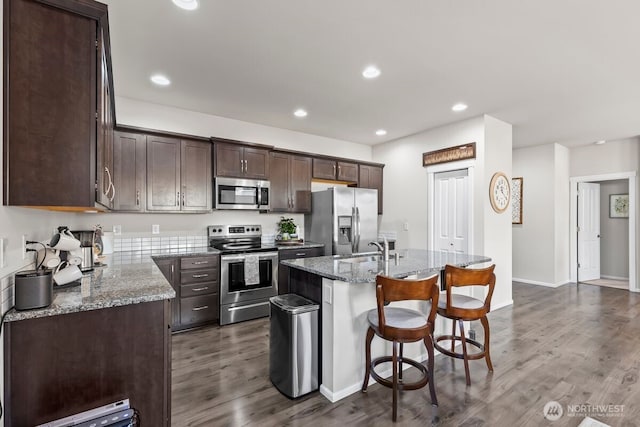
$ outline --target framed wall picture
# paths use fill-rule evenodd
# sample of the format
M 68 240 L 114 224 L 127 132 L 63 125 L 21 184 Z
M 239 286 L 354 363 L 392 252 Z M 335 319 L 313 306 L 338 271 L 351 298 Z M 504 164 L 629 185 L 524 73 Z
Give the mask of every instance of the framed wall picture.
M 511 191 L 512 220 L 512 224 L 522 224 L 523 210 L 523 177 L 516 177 L 512 178 Z
M 609 197 L 610 206 L 609 209 L 609 218 L 629 218 L 629 198 L 628 194 L 611 194 Z

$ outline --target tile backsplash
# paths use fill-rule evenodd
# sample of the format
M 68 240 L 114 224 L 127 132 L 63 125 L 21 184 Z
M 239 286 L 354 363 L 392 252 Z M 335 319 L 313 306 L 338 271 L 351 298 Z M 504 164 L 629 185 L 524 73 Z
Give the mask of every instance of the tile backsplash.
M 163 251 L 165 252 L 173 250 L 176 252 L 208 246 L 207 235 L 182 235 L 180 236 L 144 237 L 138 237 L 114 238 L 114 252 L 141 252 L 144 254 L 150 254 L 153 252 Z

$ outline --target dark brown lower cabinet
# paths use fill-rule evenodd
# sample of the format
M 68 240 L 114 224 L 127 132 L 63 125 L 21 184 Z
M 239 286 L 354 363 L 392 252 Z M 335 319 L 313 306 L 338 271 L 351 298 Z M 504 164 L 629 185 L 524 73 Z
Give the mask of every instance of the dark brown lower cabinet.
M 177 297 L 173 300 L 171 309 L 172 317 L 171 325 L 174 332 L 219 322 L 219 255 L 191 256 L 164 258 L 160 258 L 155 261 L 160 270 L 173 287 Z
M 4 426 L 33 426 L 68 416 L 127 398 L 139 414 L 144 426 L 170 426 L 171 366 L 170 301 L 163 300 L 12 322 L 5 324 L 4 351 L 4 410 Z
M 289 259 L 304 258 L 308 258 L 322 256 L 324 255 L 324 247 L 314 247 L 316 248 L 284 249 L 279 250 L 279 261 Z M 294 292 L 290 287 L 289 280 L 290 268 L 279 263 L 278 274 L 278 294 L 284 294 Z

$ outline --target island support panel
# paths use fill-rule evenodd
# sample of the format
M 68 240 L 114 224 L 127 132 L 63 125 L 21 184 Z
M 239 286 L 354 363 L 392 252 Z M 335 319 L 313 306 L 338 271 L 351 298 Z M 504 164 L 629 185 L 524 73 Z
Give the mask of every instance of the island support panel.
M 132 406 L 139 411 L 143 426 L 170 426 L 170 375 L 171 371 L 170 304 L 168 300 L 157 301 L 11 322 L 5 324 L 5 389 L 5 426 L 29 426 L 44 423 L 127 398 Z

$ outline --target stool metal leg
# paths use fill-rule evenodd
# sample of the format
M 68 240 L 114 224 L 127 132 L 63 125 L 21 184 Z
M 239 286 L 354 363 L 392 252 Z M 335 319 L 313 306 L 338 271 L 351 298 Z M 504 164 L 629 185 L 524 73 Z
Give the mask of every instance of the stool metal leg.
M 361 391 L 366 392 L 368 385 L 369 380 L 371 371 L 371 343 L 375 333 L 373 329 L 370 326 L 367 331 L 365 345 L 365 353 L 366 357 L 365 366 L 365 374 Z
M 480 319 L 484 330 L 484 351 L 485 359 L 489 372 L 493 372 L 493 368 L 490 356 L 490 332 L 488 320 L 486 316 L 485 316 Z
M 469 360 L 467 350 L 466 339 L 464 329 L 464 322 L 461 318 L 459 321 L 460 331 L 460 335 L 462 343 L 463 357 L 464 365 L 465 369 L 466 381 L 467 386 L 471 386 L 470 385 Z

